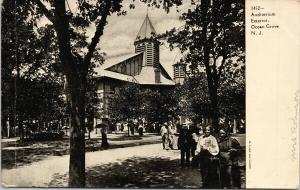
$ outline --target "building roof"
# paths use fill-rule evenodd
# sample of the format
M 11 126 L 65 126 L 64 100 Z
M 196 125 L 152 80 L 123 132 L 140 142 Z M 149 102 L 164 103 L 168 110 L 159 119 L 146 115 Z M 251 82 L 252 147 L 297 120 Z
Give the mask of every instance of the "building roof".
M 187 63 L 183 62 L 177 62 L 173 64 L 173 66 L 180 65 L 187 65 Z
M 137 35 L 136 40 L 139 40 L 147 38 L 149 39 L 150 38 L 154 35 L 156 34 L 156 32 L 149 18 L 148 14 L 147 14 L 141 27 Z
M 160 73 L 160 83 L 156 83 L 155 80 L 155 68 L 150 66 L 144 66 L 142 69 L 140 74 L 135 76 L 132 76 L 119 73 L 111 71 L 104 69 L 98 70 L 97 73 L 96 77 L 101 77 L 99 78 L 105 77 L 119 80 L 129 82 L 133 82 L 144 85 L 173 85 L 175 84 L 173 81 L 166 78 Z
M 160 81 L 159 83 L 155 81 L 155 72 L 156 68 L 152 66 L 142 66 L 141 70 L 139 74 L 134 76 L 129 75 L 120 73 L 118 72 L 110 71 L 109 68 L 113 67 L 113 66 L 135 57 L 138 56 L 142 56 L 144 52 L 140 52 L 138 53 L 133 53 L 111 58 L 105 60 L 104 64 L 99 67 L 95 68 L 95 75 L 93 75 L 97 78 L 100 78 L 105 77 L 120 80 L 122 81 L 133 82 L 143 85 L 175 85 L 175 84 L 170 76 L 161 64 L 159 62 L 160 77 Z M 156 34 L 155 30 L 147 14 L 145 19 L 138 33 L 136 40 L 148 38 L 151 38 L 153 34 Z
M 110 68 L 111 67 L 117 64 L 127 60 L 143 53 L 144 52 L 141 52 L 137 53 L 132 53 L 123 55 L 110 58 L 106 59 L 104 63 L 101 67 L 104 69 Z
M 94 77 L 101 77 L 99 78 L 105 77 L 119 80 L 129 82 L 136 82 L 136 81 L 132 76 L 119 73 L 103 69 L 102 69 L 98 71 L 96 76 Z
M 134 77 L 138 83 L 138 84 L 149 85 L 174 85 L 175 83 L 173 81 L 166 78 L 160 73 L 160 83 L 156 83 L 155 80 L 155 68 L 151 66 L 144 66 L 142 69 L 140 74 Z

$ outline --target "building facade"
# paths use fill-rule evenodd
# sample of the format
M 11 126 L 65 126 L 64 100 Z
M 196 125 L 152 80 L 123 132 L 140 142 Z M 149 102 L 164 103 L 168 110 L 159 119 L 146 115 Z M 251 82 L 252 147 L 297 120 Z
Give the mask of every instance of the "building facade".
M 94 125 L 100 124 L 101 123 L 108 124 L 109 116 L 107 110 L 109 103 L 109 98 L 112 94 L 117 93 L 121 86 L 130 83 L 136 83 L 147 88 L 170 88 L 174 87 L 176 83 L 182 83 L 184 79 L 184 75 L 183 71 L 185 71 L 184 64 L 174 64 L 174 77 L 171 77 L 165 69 L 163 65 L 160 61 L 159 41 L 154 38 L 156 32 L 147 14 L 139 31 L 135 39 L 134 44 L 135 50 L 133 54 L 127 55 L 105 60 L 104 64 L 94 70 L 97 72 L 95 78 L 97 82 L 97 92 L 100 99 L 100 107 L 101 113 L 95 118 Z

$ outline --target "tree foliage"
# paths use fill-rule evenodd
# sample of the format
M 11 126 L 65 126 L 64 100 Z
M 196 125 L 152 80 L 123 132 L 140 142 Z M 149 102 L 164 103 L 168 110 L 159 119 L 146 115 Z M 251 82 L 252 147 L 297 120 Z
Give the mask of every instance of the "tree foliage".
M 115 93 L 109 100 L 109 102 L 108 111 L 111 117 L 117 121 L 130 121 L 141 118 L 144 110 L 144 107 L 143 94 L 138 84 L 131 83 L 120 88 L 118 93 Z
M 220 103 L 220 114 L 224 117 L 232 118 L 245 119 L 245 62 L 241 61 L 237 63 L 233 63 L 230 61 L 227 62 L 224 67 L 224 71 L 221 76 L 221 82 L 219 91 Z
M 189 77 L 187 77 L 183 84 L 183 85 L 180 86 L 180 90 L 182 94 L 181 96 L 182 96 L 181 104 L 184 110 L 183 115 L 189 116 L 192 120 L 200 122 L 202 118 L 208 118 L 211 116 L 211 112 L 212 112 L 209 99 L 208 88 L 206 77 L 204 73 L 202 73 L 197 75 L 193 75 Z
M 203 0 L 194 2 L 194 7 L 182 15 L 181 18 L 185 23 L 183 27 L 166 32 L 165 36 L 171 47 L 171 48 L 178 47 L 185 55 L 181 61 L 190 64 L 193 73 L 198 73 L 199 66 L 205 68 L 210 104 L 212 112 L 211 116 L 213 120 L 213 125 L 217 131 L 218 129 L 218 122 L 220 115 L 219 103 L 220 97 L 217 95 L 220 88 L 220 79 L 226 63 L 233 63 L 229 61 L 236 57 L 243 61 L 243 58 L 245 46 L 245 34 L 244 1 L 236 0 Z
M 231 119 L 245 119 L 245 67 L 244 63 L 240 63 L 234 64 L 229 61 L 229 62 L 225 64 L 224 71 L 222 74 L 220 82 L 220 87 L 218 91 L 219 101 L 219 107 L 220 117 Z M 194 74 L 187 77 L 182 86 L 179 86 L 182 99 L 181 102 L 181 106 L 183 110 L 183 115 L 189 116 L 193 120 L 199 122 L 205 118 L 210 118 L 213 111 L 211 106 L 209 97 L 207 79 L 205 73 Z
M 47 26 L 34 31 L 34 23 L 37 18 L 32 15 L 33 13 L 29 6 L 23 5 L 24 1 L 4 1 L 2 5 L 2 15 L 1 19 L 2 23 L 1 43 L 2 47 L 1 67 L 2 91 L 2 116 L 3 132 L 8 133 L 6 126 L 8 119 L 13 129 L 17 124 L 22 133 L 24 123 L 34 122 L 42 123 L 48 121 L 58 120 L 62 118 L 65 110 L 65 106 L 63 102 L 62 91 L 61 78 L 59 74 L 53 72 L 54 68 L 49 60 L 56 61 L 50 56 L 53 56 L 55 47 L 51 41 L 55 34 L 49 30 Z M 21 139 L 24 134 L 21 133 Z
M 180 97 L 178 93 L 175 93 L 175 89 L 161 88 L 163 89 L 157 90 L 153 90 L 147 89 L 142 93 L 146 94 L 142 97 L 144 97 L 145 107 L 144 116 L 147 122 L 151 123 L 162 124 L 165 122 L 172 120 L 172 118 L 177 118 L 180 113 L 181 110 L 179 105 Z
M 132 83 L 124 86 L 119 89 L 119 92 L 114 94 L 109 100 L 109 106 L 108 106 L 110 117 L 120 122 L 126 122 L 135 120 L 144 119 L 149 124 L 153 124 L 160 125 L 173 119 L 178 117 L 181 113 L 182 109 L 180 105 L 181 94 L 174 92 L 178 89 L 170 88 L 163 88 L 159 89 L 151 88 L 142 88 L 137 84 Z

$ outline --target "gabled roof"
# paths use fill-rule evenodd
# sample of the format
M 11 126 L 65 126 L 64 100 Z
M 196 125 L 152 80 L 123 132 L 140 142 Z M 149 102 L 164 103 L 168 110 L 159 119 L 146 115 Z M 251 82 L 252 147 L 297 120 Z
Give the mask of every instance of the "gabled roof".
M 111 67 L 127 60 L 136 56 L 143 54 L 143 52 L 139 52 L 141 53 L 136 53 L 128 54 L 111 58 L 105 60 L 104 64 L 98 67 L 96 67 L 94 71 L 95 71 L 94 77 L 99 78 L 97 77 L 101 78 L 104 77 L 111 78 L 123 81 L 132 82 L 136 82 L 136 80 L 131 76 L 120 73 L 107 70 L 107 69 Z
M 115 64 L 109 64 L 105 65 L 105 64 L 95 69 L 96 74 L 95 75 L 96 78 L 100 78 L 104 77 L 130 82 L 135 82 L 139 84 L 146 85 L 174 85 L 175 83 L 171 80 L 167 78 L 161 73 L 160 74 L 160 83 L 156 83 L 155 80 L 155 68 L 151 66 L 143 66 L 141 71 L 140 74 L 136 75 L 137 76 L 132 76 L 111 71 L 107 70 L 109 67 L 114 65 L 118 63 L 117 61 Z M 139 54 L 134 54 L 134 55 L 128 58 L 128 59 L 132 57 Z
M 132 76 L 119 73 L 106 70 L 102 70 L 98 72 L 98 74 L 97 78 L 100 77 L 100 78 L 105 77 L 123 81 L 135 83 L 143 85 L 165 85 L 163 86 L 175 85 L 175 83 L 173 81 L 166 78 L 161 74 L 160 78 L 161 82 L 160 83 L 156 83 L 155 80 L 155 68 L 147 66 L 144 66 L 140 74 L 134 77 Z
M 129 82 L 136 82 L 134 78 L 132 76 L 119 73 L 110 71 L 108 70 L 102 69 L 97 72 L 97 74 L 96 78 L 100 78 L 105 77 L 119 80 Z
M 134 76 L 132 76 L 116 72 L 110 71 L 108 69 L 113 66 L 118 64 L 124 61 L 143 54 L 143 52 L 138 53 L 130 54 L 129 54 L 109 59 L 105 60 L 104 64 L 99 67 L 95 68 L 95 72 L 96 72 L 94 76 L 97 78 L 99 77 L 100 78 L 104 77 L 130 82 L 135 82 L 139 84 L 146 85 L 174 85 L 175 83 L 171 80 L 169 79 L 172 79 L 168 73 L 166 71 L 160 63 L 159 67 L 161 71 L 160 76 L 160 83 L 156 83 L 155 80 L 155 68 L 152 66 L 143 66 L 141 71 L 138 75 Z
M 151 66 L 143 66 L 140 74 L 134 77 L 138 83 L 138 84 L 149 85 L 174 85 L 175 83 L 173 81 L 166 78 L 160 72 L 160 83 L 156 83 L 155 80 L 155 68 Z
M 104 77 L 130 82 L 135 82 L 139 84 L 146 85 L 175 85 L 170 76 L 161 64 L 159 62 L 160 77 L 160 81 L 158 84 L 155 80 L 155 67 L 151 66 L 143 66 L 137 75 L 133 76 L 112 71 L 114 70 L 110 68 L 127 60 L 134 59 L 139 56 L 143 56 L 144 51 L 139 53 L 129 54 L 122 56 L 115 57 L 105 60 L 103 65 L 95 69 L 96 74 L 95 75 L 96 78 L 100 78 Z M 136 40 L 149 39 L 156 34 L 156 32 L 147 14 L 139 31 L 137 35 Z M 144 62 L 143 58 L 138 60 Z
M 133 53 L 120 56 L 114 57 L 115 58 L 110 58 L 106 60 L 105 61 L 103 65 L 102 64 L 103 69 L 107 69 L 113 66 L 118 64 L 119 63 L 123 62 L 138 55 L 143 54 L 143 52 L 138 52 L 140 53 Z
M 148 14 L 147 14 L 141 27 L 137 35 L 136 40 L 139 40 L 147 38 L 149 39 L 150 38 L 155 34 L 156 34 L 156 32 L 148 16 Z

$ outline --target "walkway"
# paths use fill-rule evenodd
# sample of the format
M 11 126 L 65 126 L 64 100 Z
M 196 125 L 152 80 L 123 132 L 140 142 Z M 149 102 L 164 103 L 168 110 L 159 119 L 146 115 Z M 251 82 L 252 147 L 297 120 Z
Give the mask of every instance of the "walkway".
M 200 186 L 200 175 L 198 169 L 189 169 L 183 170 L 178 166 L 179 150 L 174 150 L 170 151 L 162 150 L 161 144 L 154 144 L 148 145 L 114 149 L 103 151 L 92 152 L 86 153 L 86 157 L 87 187 L 142 187 L 148 184 L 148 187 L 175 187 L 196 188 Z M 67 187 L 68 169 L 69 155 L 64 156 L 52 156 L 44 160 L 32 164 L 28 166 L 24 166 L 13 169 L 2 169 L 2 184 L 7 187 L 43 187 L 54 186 Z M 189 177 L 187 181 L 187 176 Z M 139 183 L 134 183 L 135 181 Z

